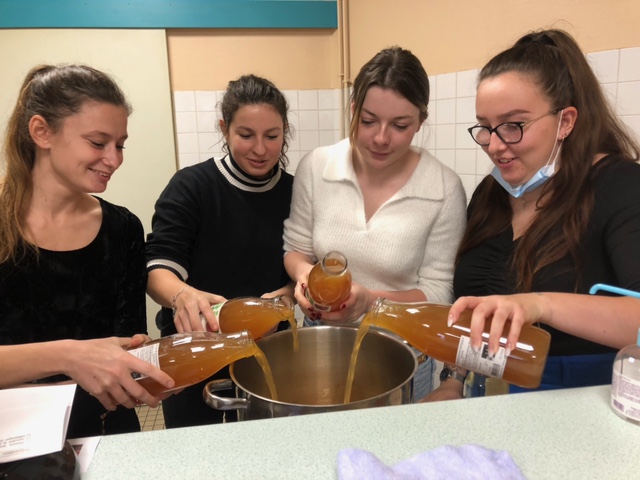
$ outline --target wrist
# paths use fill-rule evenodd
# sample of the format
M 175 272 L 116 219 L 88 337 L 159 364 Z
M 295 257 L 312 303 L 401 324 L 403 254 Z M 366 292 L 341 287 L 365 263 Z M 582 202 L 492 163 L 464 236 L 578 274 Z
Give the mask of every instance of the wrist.
M 171 301 L 171 307 L 173 316 L 175 317 L 176 312 L 177 308 L 176 303 L 178 298 L 185 290 L 189 288 L 189 285 L 184 284 L 177 292 L 172 298 Z
M 552 313 L 551 298 L 547 293 L 543 292 L 533 292 L 532 294 L 536 300 L 537 308 L 537 322 L 545 323 L 550 324 L 552 320 Z
M 456 381 L 450 383 L 458 383 L 462 386 L 465 382 L 468 371 L 460 367 L 452 365 L 445 364 L 442 369 L 439 377 L 441 383 L 446 383 L 452 380 Z
M 50 375 L 59 374 L 63 374 L 72 377 L 71 372 L 74 367 L 84 360 L 77 355 L 77 348 L 82 345 L 79 340 L 71 339 L 64 339 L 62 340 L 54 341 L 49 344 L 52 348 L 48 350 L 48 355 L 45 354 L 42 358 L 46 360 L 46 373 Z

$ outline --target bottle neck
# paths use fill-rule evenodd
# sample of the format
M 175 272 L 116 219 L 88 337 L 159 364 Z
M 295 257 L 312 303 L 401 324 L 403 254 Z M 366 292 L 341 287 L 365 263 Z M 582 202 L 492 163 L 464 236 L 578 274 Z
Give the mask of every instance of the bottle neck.
M 320 263 L 322 269 L 326 275 L 331 276 L 337 276 L 344 275 L 348 268 L 348 263 L 346 257 L 339 252 L 333 251 L 325 255 Z

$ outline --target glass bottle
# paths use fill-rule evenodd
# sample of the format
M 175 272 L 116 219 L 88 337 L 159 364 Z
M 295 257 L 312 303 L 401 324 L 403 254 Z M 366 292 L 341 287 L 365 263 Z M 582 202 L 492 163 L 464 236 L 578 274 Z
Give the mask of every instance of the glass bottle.
M 373 325 L 392 331 L 403 338 L 415 348 L 440 361 L 456 365 L 479 374 L 502 379 L 506 382 L 526 388 L 537 388 L 540 384 L 548 353 L 550 341 L 550 334 L 543 329 L 533 326 L 523 326 L 516 346 L 508 357 L 506 354 L 506 335 L 501 337 L 499 349 L 491 359 L 488 354 L 488 342 L 491 320 L 485 323 L 482 346 L 477 353 L 471 348 L 470 331 L 471 311 L 465 311 L 451 328 L 447 324 L 450 305 L 442 305 L 426 302 L 404 303 L 378 298 L 369 312 L 361 322 L 361 330 Z
M 297 326 L 295 319 L 293 300 L 285 294 L 272 298 L 246 297 L 237 297 L 212 306 L 212 310 L 218 321 L 220 333 L 233 333 L 247 330 L 256 341 L 272 330 L 282 321 L 288 321 L 295 333 Z M 203 321 L 207 329 L 206 321 L 203 316 Z
M 346 257 L 342 253 L 335 251 L 331 251 L 325 255 L 323 259 L 314 265 L 309 274 L 307 289 L 305 295 L 315 310 L 322 312 L 336 311 L 344 301 L 349 297 L 350 293 L 352 280 Z
M 621 349 L 615 358 L 613 366 L 611 401 L 611 407 L 616 414 L 622 418 L 636 425 L 640 425 L 640 330 L 639 328 L 637 343 Z
M 175 382 L 174 388 L 168 389 L 151 378 L 138 374 L 133 375 L 150 394 L 155 395 L 180 389 L 195 384 L 208 378 L 222 368 L 239 359 L 255 355 L 259 362 L 264 355 L 247 331 L 237 333 L 231 334 L 224 334 L 209 332 L 199 332 L 179 333 L 151 341 L 140 347 L 127 351 L 133 355 L 156 366 L 172 377 Z

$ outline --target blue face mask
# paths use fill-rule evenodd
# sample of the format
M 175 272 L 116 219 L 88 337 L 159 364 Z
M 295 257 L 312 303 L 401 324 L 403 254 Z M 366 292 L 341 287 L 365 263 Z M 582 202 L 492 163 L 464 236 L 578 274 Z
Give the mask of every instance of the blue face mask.
M 561 149 L 561 143 L 555 151 L 555 144 L 554 144 L 547 163 L 542 167 L 526 182 L 518 186 L 512 186 L 502 178 L 499 168 L 496 166 L 492 169 L 491 174 L 498 183 L 511 195 L 515 198 L 519 198 L 526 193 L 534 190 L 544 184 L 550 178 L 555 174 L 557 159 Z M 556 135 L 556 139 L 560 129 L 563 110 L 560 113 L 560 118 Z
M 521 185 L 514 187 L 512 186 L 502 178 L 499 168 L 495 166 L 490 173 L 498 183 L 511 195 L 515 198 L 520 198 L 523 194 L 534 190 L 545 183 L 555 172 L 555 161 L 552 163 L 544 166 L 535 173 L 528 181 Z

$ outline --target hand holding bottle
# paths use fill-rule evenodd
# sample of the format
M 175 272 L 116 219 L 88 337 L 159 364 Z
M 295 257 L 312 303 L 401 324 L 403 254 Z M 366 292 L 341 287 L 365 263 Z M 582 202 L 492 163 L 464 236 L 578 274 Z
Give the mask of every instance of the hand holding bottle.
M 60 360 L 66 364 L 61 370 L 75 381 L 85 390 L 100 401 L 107 410 L 114 410 L 119 404 L 131 409 L 138 404 L 146 404 L 155 408 L 164 397 L 152 395 L 133 379 L 131 373 L 140 372 L 148 376 L 169 389 L 174 387 L 175 383 L 170 376 L 152 365 L 130 355 L 124 348 L 136 348 L 143 344 L 149 338 L 145 335 L 137 335 L 131 338 L 119 338 L 115 337 L 80 341 L 74 340 L 67 340 L 69 348 L 64 349 L 69 353 L 61 355 Z
M 209 331 L 218 331 L 219 326 L 215 317 L 211 310 L 211 305 L 217 304 L 226 301 L 225 297 L 196 289 L 186 285 L 175 295 L 172 307 L 174 308 L 174 323 L 179 333 L 205 330 L 202 319 L 205 318 Z
M 239 359 L 255 355 L 259 362 L 267 363 L 263 354 L 246 330 L 238 333 L 226 334 L 207 332 L 196 332 L 180 333 L 160 338 L 147 343 L 142 346 L 128 350 L 127 354 L 148 366 L 154 365 L 171 375 L 174 381 L 172 389 L 182 389 L 206 379 L 225 366 Z M 146 376 L 147 366 L 144 370 L 139 370 L 135 376 L 137 380 L 132 380 L 156 395 L 161 395 L 169 392 L 166 385 L 158 382 L 153 376 Z
M 336 311 L 324 312 L 319 312 L 318 317 L 322 319 L 325 324 L 341 324 L 353 322 L 357 320 L 363 315 L 367 313 L 373 302 L 377 297 L 377 295 L 356 282 L 352 282 L 349 296 L 340 306 Z
M 449 322 L 455 324 L 464 310 L 472 310 L 470 338 L 472 347 L 479 348 L 482 343 L 482 333 L 487 319 L 492 318 L 488 344 L 489 354 L 493 355 L 498 351 L 500 344 L 500 339 L 508 321 L 509 323 L 509 332 L 507 336 L 506 348 L 508 353 L 514 350 L 523 326 L 532 325 L 550 316 L 546 313 L 549 307 L 544 295 L 537 293 L 526 293 L 528 294 L 497 295 L 482 297 L 461 297 L 450 307 Z
M 335 251 L 329 251 L 321 260 L 315 264 L 309 272 L 307 287 L 305 294 L 307 299 L 315 311 L 328 312 L 340 310 L 350 293 L 352 280 L 346 257 L 342 253 Z
M 346 309 L 346 300 L 350 297 L 352 281 L 346 258 L 340 252 L 332 251 L 325 255 L 322 259 L 314 264 L 309 256 L 294 252 L 288 252 L 285 258 L 285 265 L 290 275 L 297 280 L 294 292 L 299 306 L 306 316 L 314 320 L 322 318 L 327 313 Z M 327 317 L 336 322 L 343 321 L 344 315 L 335 315 Z
M 500 378 L 507 382 L 526 388 L 535 388 L 539 386 L 549 350 L 550 334 L 534 325 L 521 325 L 518 334 L 519 340 L 509 349 L 505 338 L 500 340 L 505 323 L 501 324 L 497 332 L 493 329 L 493 319 L 486 322 L 483 317 L 480 345 L 474 346 L 471 341 L 472 321 L 472 310 L 457 311 L 457 316 L 450 317 L 451 306 L 424 302 L 397 302 L 379 298 L 360 324 L 359 337 L 363 336 L 371 325 L 387 329 L 402 337 L 415 348 L 437 360 L 485 375 Z M 488 342 L 482 342 L 492 335 L 498 335 L 498 347 L 490 355 Z M 505 337 L 509 338 L 509 333 L 505 333 Z M 478 328 L 477 322 L 474 328 Z

